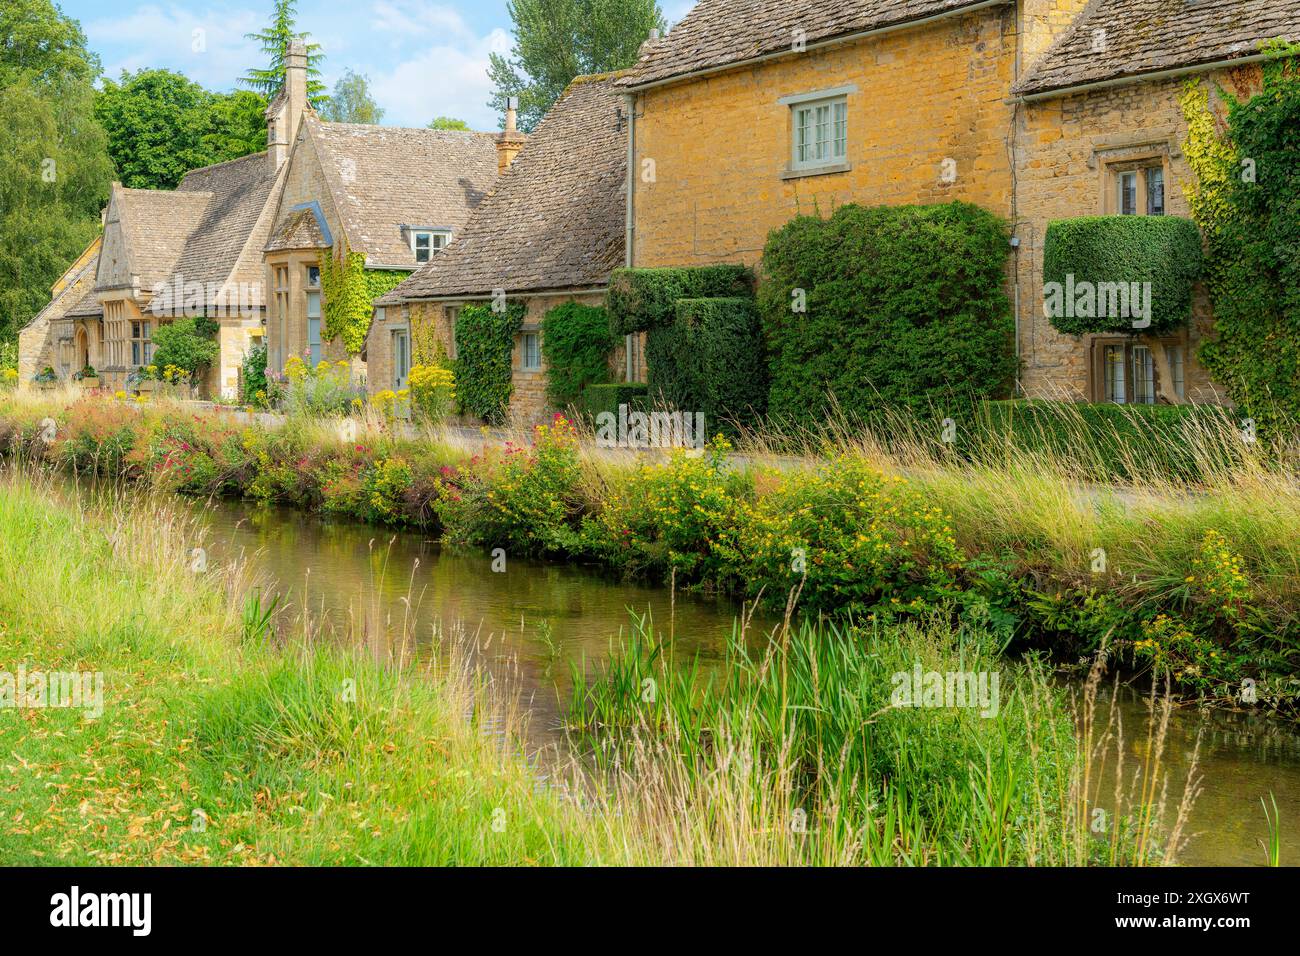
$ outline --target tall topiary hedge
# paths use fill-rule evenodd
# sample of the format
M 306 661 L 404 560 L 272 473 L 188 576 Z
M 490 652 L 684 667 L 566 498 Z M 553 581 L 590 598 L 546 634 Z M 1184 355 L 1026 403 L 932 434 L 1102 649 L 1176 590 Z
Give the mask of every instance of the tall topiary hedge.
M 455 327 L 456 359 L 453 365 L 458 398 L 464 409 L 492 424 L 499 424 L 505 421 L 513 388 L 512 377 L 514 340 L 521 328 L 526 309 L 523 303 L 510 302 L 500 311 L 496 311 L 488 304 L 465 306 L 460 310 Z
M 608 313 L 601 307 L 568 302 L 549 310 L 543 317 L 541 346 L 547 369 L 547 399 L 553 407 L 562 408 L 579 401 L 587 386 L 608 380 L 609 374 L 609 357 L 614 347 L 615 337 L 611 331 Z
M 801 215 L 770 234 L 764 252 L 758 298 L 770 367 L 769 415 L 809 425 L 823 419 L 833 405 L 858 416 L 888 403 L 925 407 L 954 391 L 978 397 L 1002 397 L 1009 393 L 1015 370 L 1012 311 L 1004 289 L 1009 234 L 1004 223 L 978 206 L 957 202 L 943 205 L 890 207 L 843 206 L 828 218 Z
M 1194 222 L 1177 216 L 1089 216 L 1050 222 L 1045 236 L 1043 273 L 1045 309 L 1050 322 L 1058 331 L 1075 335 L 1110 332 L 1163 335 L 1182 327 L 1190 319 L 1193 285 L 1202 272 L 1201 236 Z
M 1266 428 L 1300 420 L 1300 46 L 1277 43 L 1267 47 L 1272 56 L 1263 63 L 1262 91 L 1243 102 L 1223 92 L 1227 108 L 1227 130 L 1220 136 L 1200 81 L 1189 81 L 1181 101 L 1190 129 L 1183 149 L 1197 179 L 1188 194 L 1191 210 L 1206 237 L 1206 284 L 1213 309 L 1215 337 L 1200 348 L 1200 360 L 1236 403 Z
M 710 432 L 728 420 L 743 420 L 762 413 L 766 405 L 767 377 L 762 344 L 762 331 L 754 301 L 744 297 L 678 299 L 674 306 L 675 322 L 656 326 L 647 333 L 646 356 L 650 399 L 685 411 L 703 412 Z
M 674 321 L 676 300 L 683 298 L 745 297 L 753 295 L 754 277 L 752 271 L 744 265 L 712 265 L 714 266 L 615 270 L 609 285 L 606 304 L 610 315 L 612 332 L 616 335 L 624 335 L 651 329 Z

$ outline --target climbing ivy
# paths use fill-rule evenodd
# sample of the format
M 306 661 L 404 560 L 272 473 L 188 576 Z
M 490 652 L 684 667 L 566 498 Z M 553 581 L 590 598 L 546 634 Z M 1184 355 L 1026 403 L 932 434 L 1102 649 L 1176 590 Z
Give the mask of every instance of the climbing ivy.
M 373 301 L 388 292 L 409 275 L 405 272 L 365 269 L 365 254 L 346 251 L 340 263 L 331 253 L 322 257 L 320 263 L 324 336 L 328 340 L 341 339 L 348 353 L 354 355 L 358 354 L 364 349 L 373 314 Z
M 458 316 L 455 329 L 457 359 L 454 364 L 454 373 L 459 400 L 465 410 L 493 424 L 501 424 L 505 419 L 513 389 L 512 374 L 514 339 L 521 327 L 526 308 L 523 303 L 511 302 L 498 312 L 489 304 L 464 306 Z
M 1261 91 L 1243 102 L 1219 89 L 1227 108 L 1227 129 L 1218 133 L 1206 90 L 1197 82 L 1187 83 L 1180 101 L 1190 129 L 1183 149 L 1197 179 L 1187 192 L 1192 212 L 1206 239 L 1206 284 L 1214 313 L 1215 338 L 1202 344 L 1200 361 L 1263 429 L 1300 416 L 1300 214 L 1300 46 L 1276 42 L 1266 45 Z

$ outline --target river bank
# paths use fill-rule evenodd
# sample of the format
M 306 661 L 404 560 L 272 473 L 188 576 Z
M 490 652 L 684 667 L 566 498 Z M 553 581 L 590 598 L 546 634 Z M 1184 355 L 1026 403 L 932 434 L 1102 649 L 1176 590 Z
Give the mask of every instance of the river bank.
M 636 758 L 616 769 L 587 761 L 584 775 L 539 777 L 537 754 L 522 746 L 521 715 L 484 672 L 468 666 L 450 630 L 435 638 L 448 654 L 406 655 L 409 623 L 396 616 L 383 630 L 279 633 L 246 566 L 221 562 L 195 573 L 190 519 L 160 498 L 136 506 L 70 507 L 51 489 L 9 472 L 0 501 L 0 602 L 7 627 L 4 668 L 104 674 L 103 713 L 92 721 L 73 709 L 33 708 L 2 714 L 0 741 L 7 753 L 3 852 L 7 862 L 273 863 L 772 863 L 1148 863 L 1174 860 L 1185 835 L 1186 809 L 1131 792 L 1115 796 L 1114 826 L 1096 833 L 1091 809 L 1111 806 L 1108 795 L 1090 791 L 1067 700 L 1026 667 L 987 657 L 988 634 L 908 626 L 829 635 L 794 629 L 764 651 L 767 678 L 739 668 L 726 709 L 708 721 L 711 743 L 684 756 L 675 744 L 688 732 L 671 672 L 657 672 L 669 711 L 650 722 L 624 720 L 612 740 Z M 994 667 L 1002 678 L 998 715 L 984 718 L 968 708 L 892 708 L 888 673 L 921 662 L 935 670 Z M 758 721 L 777 675 L 827 700 L 851 700 L 880 732 L 860 739 L 852 712 L 835 707 L 811 726 Z M 608 670 L 583 685 L 604 714 L 635 712 Z M 855 648 L 865 638 L 873 652 L 848 654 L 849 668 L 809 670 L 820 647 Z M 837 767 L 831 757 L 847 748 L 856 758 Z M 633 657 L 615 655 L 610 667 L 626 667 Z
M 534 556 L 601 565 L 632 579 L 761 600 L 778 613 L 796 588 L 802 610 L 862 621 L 895 622 L 943 611 L 957 624 L 986 624 L 1012 650 L 1044 648 L 1063 660 L 1093 653 L 1104 643 L 1131 668 L 1169 673 L 1184 693 L 1224 705 L 1292 712 L 1300 691 L 1300 485 L 1284 466 L 1222 452 L 1236 434 L 1171 434 L 1184 461 L 1206 446 L 1195 495 L 1135 461 L 1131 471 L 1152 476 L 1121 491 L 1082 485 L 1066 460 L 1006 450 L 956 464 L 942 449 L 861 432 L 828 445 L 801 467 L 763 465 L 762 447 L 750 445 L 742 462 L 722 443 L 698 453 L 620 462 L 589 454 L 574 427 L 561 419 L 521 442 L 470 448 L 439 432 L 414 440 L 394 436 L 381 421 L 303 421 L 270 431 L 165 405 L 136 410 L 110 400 L 57 401 L 10 395 L 0 399 L 0 448 L 76 472 L 118 476 L 191 496 L 248 498 L 395 528 L 410 528 L 478 550 L 487 562 Z

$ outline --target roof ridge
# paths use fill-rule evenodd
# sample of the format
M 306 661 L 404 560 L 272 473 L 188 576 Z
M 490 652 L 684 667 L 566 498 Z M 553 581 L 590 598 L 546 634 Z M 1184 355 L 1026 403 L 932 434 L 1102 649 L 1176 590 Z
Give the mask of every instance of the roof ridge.
M 255 157 L 266 157 L 268 150 L 263 150 L 258 152 L 246 154 L 242 156 L 216 163 L 188 170 L 182 175 L 182 180 L 192 173 L 205 171 L 245 161 Z
M 447 133 L 464 134 L 478 136 L 494 136 L 497 134 L 491 132 L 475 130 L 444 130 L 425 127 L 393 126 L 381 124 L 372 124 L 337 122 L 318 120 L 319 125 L 333 127 L 348 127 L 352 128 L 423 133 L 443 134 Z

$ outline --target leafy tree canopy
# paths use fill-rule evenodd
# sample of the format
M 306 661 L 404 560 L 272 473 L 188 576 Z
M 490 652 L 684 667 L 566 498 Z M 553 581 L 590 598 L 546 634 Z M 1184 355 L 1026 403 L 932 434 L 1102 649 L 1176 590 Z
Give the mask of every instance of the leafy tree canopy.
M 636 61 L 640 46 L 648 37 L 651 29 L 664 30 L 666 24 L 657 0 L 509 0 L 508 9 L 514 24 L 515 47 L 512 55 L 490 54 L 489 76 L 495 92 L 488 105 L 503 114 L 507 96 L 519 96 L 519 127 L 531 132 L 575 76 L 625 69 Z
M 365 124 L 380 124 L 385 111 L 379 107 L 369 92 L 369 78 L 365 75 L 356 73 L 349 69 L 337 81 L 329 98 L 320 110 L 321 119 L 331 122 Z
M 446 130 L 469 131 L 470 127 L 465 121 L 455 118 L 444 116 L 439 116 L 430 121 L 427 128 L 437 130 Z
M 50 0 L 5 0 L 0 6 L 0 341 L 12 341 L 20 328 L 48 303 L 51 286 L 99 230 L 99 212 L 106 201 L 112 174 L 105 134 L 94 115 L 94 81 L 100 70 L 98 59 L 87 49 L 85 38 L 77 22 L 63 15 Z

